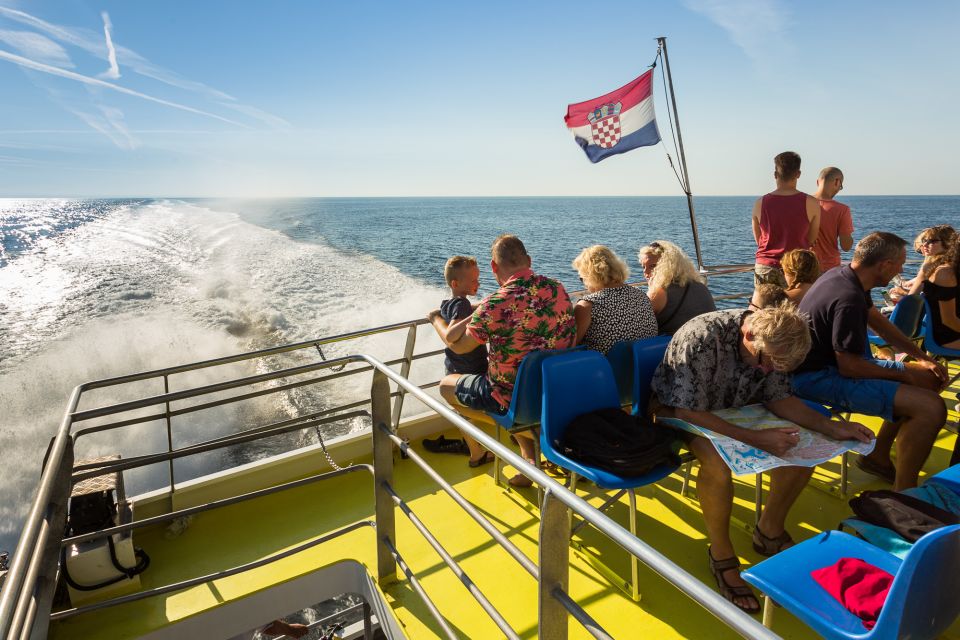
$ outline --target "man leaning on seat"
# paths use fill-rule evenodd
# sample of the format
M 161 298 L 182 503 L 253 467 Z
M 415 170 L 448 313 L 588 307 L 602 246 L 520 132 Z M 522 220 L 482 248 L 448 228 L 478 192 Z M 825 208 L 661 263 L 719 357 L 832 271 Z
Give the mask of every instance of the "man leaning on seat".
M 799 431 L 795 427 L 748 430 L 726 421 L 712 412 L 759 403 L 781 418 L 837 439 L 871 440 L 872 434 L 865 426 L 851 422 L 834 422 L 792 395 L 789 373 L 802 362 L 812 344 L 807 322 L 792 306 L 765 308 L 757 311 L 732 310 L 709 313 L 690 320 L 675 334 L 651 383 L 660 407 L 654 409 L 658 415 L 675 417 L 780 456 L 799 442 Z M 696 487 L 706 523 L 710 567 L 722 595 L 746 612 L 759 612 L 759 602 L 741 577 L 729 530 L 733 499 L 731 471 L 706 437 L 690 436 L 689 447 L 701 464 Z M 786 515 L 811 476 L 813 468 L 789 466 L 770 470 L 770 495 L 755 530 L 753 543 L 756 552 L 769 556 L 793 544 L 785 528 Z
M 529 352 L 547 349 L 562 349 L 575 346 L 576 328 L 571 302 L 561 283 L 534 273 L 531 267 L 532 261 L 520 239 L 512 235 L 501 235 L 492 244 L 491 268 L 500 288 L 481 302 L 472 316 L 447 326 L 437 312 L 431 312 L 428 318 L 455 354 L 468 353 L 484 343 L 488 343 L 488 370 L 486 374 L 474 375 L 449 374 L 441 380 L 439 390 L 444 399 L 467 419 L 493 424 L 488 412 L 504 414 L 509 407 L 516 375 L 521 361 Z M 494 459 L 474 439 L 464 434 L 470 453 L 471 465 Z M 533 435 L 529 431 L 515 434 L 523 458 L 534 463 Z M 530 486 L 531 481 L 520 473 L 509 481 L 514 486 Z

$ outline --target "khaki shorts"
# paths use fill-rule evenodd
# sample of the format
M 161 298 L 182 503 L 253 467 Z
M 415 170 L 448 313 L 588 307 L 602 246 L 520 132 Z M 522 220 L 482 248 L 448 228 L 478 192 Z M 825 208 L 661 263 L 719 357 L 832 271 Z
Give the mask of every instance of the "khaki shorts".
M 755 264 L 754 276 L 755 286 L 762 284 L 773 284 L 785 289 L 787 286 L 784 275 L 780 268 L 761 264 Z

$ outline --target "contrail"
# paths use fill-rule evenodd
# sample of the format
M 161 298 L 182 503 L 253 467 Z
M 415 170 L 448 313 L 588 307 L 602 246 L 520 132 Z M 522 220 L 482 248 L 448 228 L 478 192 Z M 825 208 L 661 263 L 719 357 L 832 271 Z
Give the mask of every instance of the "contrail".
M 119 79 L 120 75 L 115 48 L 111 36 L 112 23 L 107 12 L 103 11 L 101 14 L 104 25 L 104 32 L 110 68 L 100 76 L 112 79 Z
M 23 67 L 80 82 L 86 84 L 110 89 L 117 92 L 136 97 L 152 102 L 184 111 L 216 119 L 229 124 L 244 128 L 250 128 L 245 125 L 212 113 L 158 98 L 122 87 L 118 85 L 31 60 L 0 49 L 0 59 L 8 60 Z

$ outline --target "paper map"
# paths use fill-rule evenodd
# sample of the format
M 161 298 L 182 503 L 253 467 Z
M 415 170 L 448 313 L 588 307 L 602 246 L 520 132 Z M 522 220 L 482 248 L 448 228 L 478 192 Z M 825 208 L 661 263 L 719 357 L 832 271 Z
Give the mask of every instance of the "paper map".
M 716 433 L 707 429 L 676 418 L 657 417 L 657 421 L 708 438 L 735 475 L 744 475 L 760 473 L 782 466 L 815 466 L 828 461 L 849 450 L 866 455 L 874 449 L 874 441 L 864 443 L 854 440 L 836 440 L 777 417 L 759 404 L 733 409 L 719 410 L 712 413 L 740 427 L 754 430 L 781 427 L 798 427 L 800 436 L 799 443 L 788 451 L 782 458 L 734 439 Z

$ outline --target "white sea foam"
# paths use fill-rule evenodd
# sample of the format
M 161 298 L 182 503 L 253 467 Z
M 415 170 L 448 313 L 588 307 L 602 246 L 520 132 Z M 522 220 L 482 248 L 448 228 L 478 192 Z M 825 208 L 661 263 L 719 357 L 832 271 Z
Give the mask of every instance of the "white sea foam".
M 121 209 L 81 226 L 13 260 L 0 269 L 0 354 L 0 404 L 3 408 L 4 480 L 0 502 L 0 546 L 11 547 L 35 488 L 44 449 L 60 421 L 70 389 L 81 382 L 185 363 L 422 317 L 444 295 L 441 290 L 423 285 L 370 256 L 346 254 L 323 244 L 296 242 L 282 234 L 241 221 L 241 217 L 174 200 Z M 175 445 L 196 442 L 250 425 L 348 399 L 361 399 L 369 393 L 369 374 L 320 392 L 312 387 L 226 409 L 207 411 L 179 431 Z M 159 421 L 105 437 L 80 438 L 78 457 L 121 451 L 127 456 L 166 450 L 166 431 Z M 405 332 L 326 346 L 327 358 L 363 351 L 387 360 L 401 355 Z M 276 450 L 267 445 L 239 452 L 225 451 L 176 463 L 179 480 Z M 165 465 L 128 475 L 128 490 L 132 492 L 166 483 Z M 224 373 L 184 375 L 173 383 L 175 389 L 222 380 Z M 100 390 L 83 405 L 97 406 L 131 398 L 130 392 Z M 279 358 L 230 368 L 230 375 L 248 375 L 282 365 Z M 414 380 L 436 379 L 440 371 L 439 360 L 417 363 Z M 131 391 L 145 395 L 163 392 L 154 380 Z M 421 328 L 418 340 L 440 347 L 431 329 Z M 316 441 L 310 433 L 280 443 L 285 447 Z M 304 356 L 316 360 L 316 351 Z

